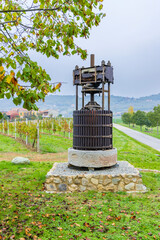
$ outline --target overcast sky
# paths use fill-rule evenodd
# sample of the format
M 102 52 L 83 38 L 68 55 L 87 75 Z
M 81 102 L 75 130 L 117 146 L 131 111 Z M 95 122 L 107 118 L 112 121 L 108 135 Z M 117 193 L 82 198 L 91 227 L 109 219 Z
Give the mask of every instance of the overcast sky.
M 94 28 L 91 32 L 90 38 L 86 40 L 78 40 L 78 44 L 88 51 L 88 54 L 95 53 L 95 64 L 97 65 L 101 64 L 101 59 L 106 61 L 110 60 L 114 68 L 114 74 L 115 82 L 113 86 L 111 86 L 111 94 L 119 96 L 138 97 L 145 96 L 153 94 L 160 93 L 160 11 L 160 0 L 104 0 L 104 7 L 102 11 L 106 13 L 106 17 L 101 22 L 100 26 Z M 80 67 L 84 66 L 86 67 L 90 65 L 90 57 L 85 61 L 81 60 L 79 56 L 62 57 L 58 60 L 51 58 L 47 58 L 42 55 L 35 55 L 31 56 L 42 65 L 52 77 L 52 81 L 62 81 L 67 83 L 62 86 L 60 94 L 71 95 L 75 94 L 75 90 L 72 84 L 73 81 L 72 76 L 72 72 L 76 64 Z

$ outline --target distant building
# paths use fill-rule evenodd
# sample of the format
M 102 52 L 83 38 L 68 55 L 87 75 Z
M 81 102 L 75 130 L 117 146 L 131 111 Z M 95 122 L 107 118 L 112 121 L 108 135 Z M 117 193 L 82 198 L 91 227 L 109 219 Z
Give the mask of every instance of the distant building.
M 9 110 L 11 111 L 6 112 L 6 115 L 11 119 L 9 120 L 13 120 L 18 117 L 19 117 L 19 116 L 18 112 L 14 110 Z
M 27 109 L 21 108 L 12 108 L 10 111 L 6 112 L 6 115 L 12 120 L 16 118 L 32 118 L 33 116 L 35 117 L 40 115 L 44 118 L 55 117 L 57 117 L 59 113 L 58 112 L 57 110 L 46 110 L 40 111 L 42 110 L 34 111 L 35 110 L 28 111 Z
M 42 110 L 44 111 L 39 111 L 40 114 L 43 118 L 48 116 L 49 110 Z
M 42 110 L 44 111 L 40 111 L 41 116 L 44 118 L 48 118 L 53 117 L 51 118 L 57 117 L 59 113 L 58 112 L 57 110 Z
M 23 118 L 27 117 L 36 116 L 38 115 L 38 111 L 33 111 L 35 110 L 28 111 L 27 109 L 21 108 L 12 108 L 9 112 L 5 113 L 8 115 L 6 116 L 10 116 L 7 114 L 11 114 L 9 113 L 13 114 L 14 112 L 15 117 Z
M 35 110 L 27 111 L 29 110 L 22 108 L 20 108 L 16 111 L 19 113 L 19 117 L 21 118 L 34 116 L 38 116 L 38 111 L 33 111 Z

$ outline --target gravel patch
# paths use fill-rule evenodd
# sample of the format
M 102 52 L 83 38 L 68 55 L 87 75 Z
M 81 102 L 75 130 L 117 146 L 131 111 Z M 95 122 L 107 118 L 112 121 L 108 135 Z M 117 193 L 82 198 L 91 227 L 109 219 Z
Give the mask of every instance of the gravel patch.
M 78 169 L 78 170 L 74 168 L 73 169 L 68 167 L 68 163 L 58 163 L 54 164 L 53 168 L 47 173 L 47 177 L 54 175 L 55 176 L 62 176 L 81 175 L 86 174 L 102 175 L 109 175 L 114 176 L 127 174 L 128 175 L 135 175 L 139 174 L 139 171 L 126 161 L 118 161 L 116 165 L 111 167 L 100 170 L 101 169 L 95 170 L 89 170 L 89 171 L 82 169 Z

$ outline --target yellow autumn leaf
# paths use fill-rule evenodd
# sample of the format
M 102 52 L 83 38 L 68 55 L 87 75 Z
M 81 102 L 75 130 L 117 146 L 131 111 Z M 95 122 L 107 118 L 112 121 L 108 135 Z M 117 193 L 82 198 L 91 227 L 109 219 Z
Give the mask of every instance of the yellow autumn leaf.
M 16 76 L 15 75 L 14 71 L 11 70 L 10 75 L 12 77 Z
M 2 66 L 0 66 L 0 71 L 1 73 L 4 69 L 4 67 Z
M 60 88 L 61 87 L 61 83 L 58 83 L 55 88 L 56 90 Z
M 0 79 L 3 79 L 4 77 L 4 73 L 5 75 L 4 71 L 1 75 L 0 73 Z
M 10 84 L 11 80 L 12 80 L 12 76 L 9 75 L 8 77 L 7 75 L 6 82 Z
M 19 88 L 20 91 L 25 89 L 21 86 Z
M 0 80 L 1 82 L 4 78 L 4 73 L 0 74 Z
M 14 38 L 15 39 L 19 38 L 18 37 L 15 33 Z

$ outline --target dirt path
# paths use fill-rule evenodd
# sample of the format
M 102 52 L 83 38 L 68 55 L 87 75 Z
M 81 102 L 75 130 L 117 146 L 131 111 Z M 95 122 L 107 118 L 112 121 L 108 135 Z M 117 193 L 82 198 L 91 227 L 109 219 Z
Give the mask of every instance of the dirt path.
M 160 139 L 158 139 L 154 137 L 148 135 L 137 131 L 135 130 L 130 129 L 126 127 L 122 126 L 118 124 L 113 124 L 114 127 L 123 132 L 129 136 L 135 139 L 140 142 L 149 146 L 158 151 L 160 151 Z
M 68 152 L 60 153 L 51 153 L 41 154 L 33 152 L 28 153 L 24 154 L 20 153 L 6 153 L 0 152 L 0 161 L 10 161 L 14 158 L 18 156 L 26 157 L 30 159 L 32 161 L 54 161 L 52 162 L 57 161 L 67 161 L 67 158 Z

